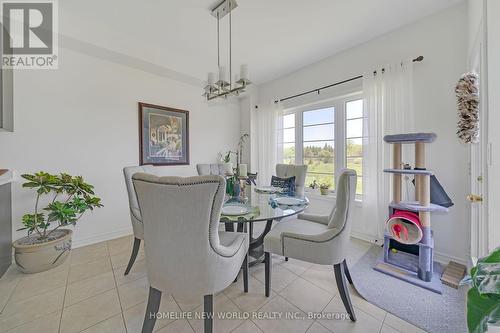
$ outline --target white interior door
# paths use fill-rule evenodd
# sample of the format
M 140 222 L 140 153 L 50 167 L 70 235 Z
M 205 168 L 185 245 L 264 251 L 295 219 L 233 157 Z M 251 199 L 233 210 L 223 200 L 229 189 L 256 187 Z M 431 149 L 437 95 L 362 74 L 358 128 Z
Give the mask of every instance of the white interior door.
M 488 140 L 487 131 L 487 126 L 488 108 L 487 110 L 486 67 L 485 54 L 482 31 L 480 31 L 470 57 L 469 69 L 479 75 L 480 107 L 479 115 L 480 127 L 479 143 L 470 144 L 470 193 L 468 197 L 470 205 L 470 254 L 471 264 L 474 264 L 477 258 L 486 255 L 488 250 L 487 233 L 488 204 L 487 195 L 488 178 L 487 171 L 487 144 Z

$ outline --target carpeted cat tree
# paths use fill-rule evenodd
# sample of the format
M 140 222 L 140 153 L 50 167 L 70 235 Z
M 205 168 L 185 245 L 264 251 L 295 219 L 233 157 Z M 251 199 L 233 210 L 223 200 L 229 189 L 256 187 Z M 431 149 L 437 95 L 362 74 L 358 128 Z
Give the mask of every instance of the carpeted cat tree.
M 432 171 L 426 169 L 425 160 L 425 145 L 431 143 L 438 137 L 433 133 L 415 133 L 407 134 L 388 135 L 383 138 L 385 142 L 393 145 L 393 168 L 384 170 L 384 172 L 393 174 L 393 200 L 389 206 L 390 215 L 384 237 L 384 247 L 383 256 L 376 264 L 373 269 L 440 294 L 442 293 L 442 284 L 440 279 L 441 267 L 433 261 L 434 251 L 434 240 L 431 225 L 431 212 L 447 212 L 449 208 L 431 203 L 431 181 Z M 407 173 L 415 176 L 415 201 L 402 201 L 402 177 Z M 402 169 L 402 144 L 415 144 L 415 169 Z M 448 197 L 440 185 L 432 188 L 433 191 L 439 191 Z

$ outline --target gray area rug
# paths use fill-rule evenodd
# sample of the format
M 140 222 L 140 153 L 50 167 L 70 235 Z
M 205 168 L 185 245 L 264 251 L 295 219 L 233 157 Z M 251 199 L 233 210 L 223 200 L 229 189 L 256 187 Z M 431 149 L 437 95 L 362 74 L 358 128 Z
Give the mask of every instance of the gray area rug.
M 350 270 L 357 291 L 369 302 L 400 318 L 413 324 L 428 332 L 435 333 L 466 333 L 465 300 L 466 289 L 462 287 L 458 290 L 445 286 L 441 295 L 416 286 L 372 269 L 382 252 L 382 248 L 378 246 L 373 246 Z

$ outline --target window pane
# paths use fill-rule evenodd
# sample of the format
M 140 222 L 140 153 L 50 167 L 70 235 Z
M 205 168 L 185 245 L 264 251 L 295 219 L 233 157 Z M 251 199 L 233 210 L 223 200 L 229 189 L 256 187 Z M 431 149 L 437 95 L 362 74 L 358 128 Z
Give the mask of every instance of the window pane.
M 304 158 L 333 158 L 334 154 L 334 141 L 322 141 L 318 142 L 304 142 L 303 147 L 303 154 Z
M 311 173 L 326 173 L 333 174 L 334 172 L 334 162 L 333 158 L 304 158 L 304 164 L 308 166 L 308 167 L 307 171 Z
M 304 136 L 303 140 L 305 141 L 324 140 L 333 140 L 334 138 L 334 125 L 332 124 L 328 124 L 326 125 L 317 125 L 313 126 L 305 127 L 303 132 Z
M 283 132 L 283 142 L 294 142 L 295 140 L 295 128 L 291 128 L 289 129 L 284 129 Z
M 363 117 L 363 99 L 358 99 L 360 100 L 351 101 L 346 103 L 346 117 L 347 119 L 358 118 Z
M 358 157 L 354 158 L 347 158 L 347 168 L 355 170 L 359 178 L 360 177 L 362 176 L 362 158 Z
M 359 177 L 358 175 L 357 181 L 357 185 L 356 194 L 360 195 L 363 194 L 363 186 L 362 177 Z
M 356 119 L 354 120 L 347 120 L 346 125 L 346 136 L 347 138 L 358 137 L 362 137 L 363 135 L 363 119 Z
M 283 128 L 288 128 L 295 127 L 295 114 L 288 114 L 283 116 Z
M 329 108 L 319 109 L 317 110 L 307 111 L 303 113 L 303 125 L 309 125 L 327 123 L 333 123 L 334 121 L 334 109 L 335 108 L 331 107 Z
M 347 158 L 347 168 L 349 168 L 355 170 L 357 174 L 357 183 L 356 194 L 360 195 L 363 193 L 363 189 L 362 184 L 363 186 L 362 175 L 362 158 L 358 157 L 359 158 Z
M 288 164 L 294 164 L 295 162 L 295 144 L 293 143 L 287 143 L 283 144 L 283 163 Z
M 362 157 L 363 152 L 362 149 L 362 141 L 361 137 L 356 139 L 347 139 L 346 148 L 346 156 L 349 157 L 353 156 L 354 157 Z

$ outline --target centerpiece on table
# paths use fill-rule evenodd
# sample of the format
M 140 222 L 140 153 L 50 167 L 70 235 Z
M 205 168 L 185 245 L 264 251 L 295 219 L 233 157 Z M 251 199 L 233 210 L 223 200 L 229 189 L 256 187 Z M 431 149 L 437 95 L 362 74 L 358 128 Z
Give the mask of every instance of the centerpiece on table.
M 101 199 L 94 195 L 93 186 L 85 182 L 81 176 L 73 176 L 63 173 L 55 175 L 44 172 L 39 172 L 34 174 L 23 174 L 22 178 L 26 180 L 22 187 L 34 190 L 36 194 L 33 213 L 27 213 L 21 219 L 24 227 L 17 230 L 27 230 L 28 235 L 15 241 L 13 245 L 15 252 L 15 261 L 19 270 L 25 273 L 34 273 L 44 271 L 55 267 L 63 263 L 68 256 L 71 249 L 72 239 L 72 230 L 63 228 L 70 225 L 75 226 L 77 222 L 86 212 L 102 206 Z M 41 203 L 49 197 L 49 202 L 44 208 L 40 207 Z
M 237 197 L 244 191 L 245 185 L 251 182 L 255 183 L 256 174 L 252 174 L 249 180 L 249 176 L 247 164 L 242 164 L 241 161 L 242 161 L 243 147 L 246 141 L 250 137 L 246 133 L 240 136 L 237 146 L 238 147 L 237 151 L 232 151 L 230 150 L 220 156 L 223 156 L 222 162 L 226 164 L 230 164 L 232 155 L 236 155 L 236 168 L 234 168 L 234 172 L 231 176 L 226 179 L 227 181 L 226 193 L 233 197 Z

